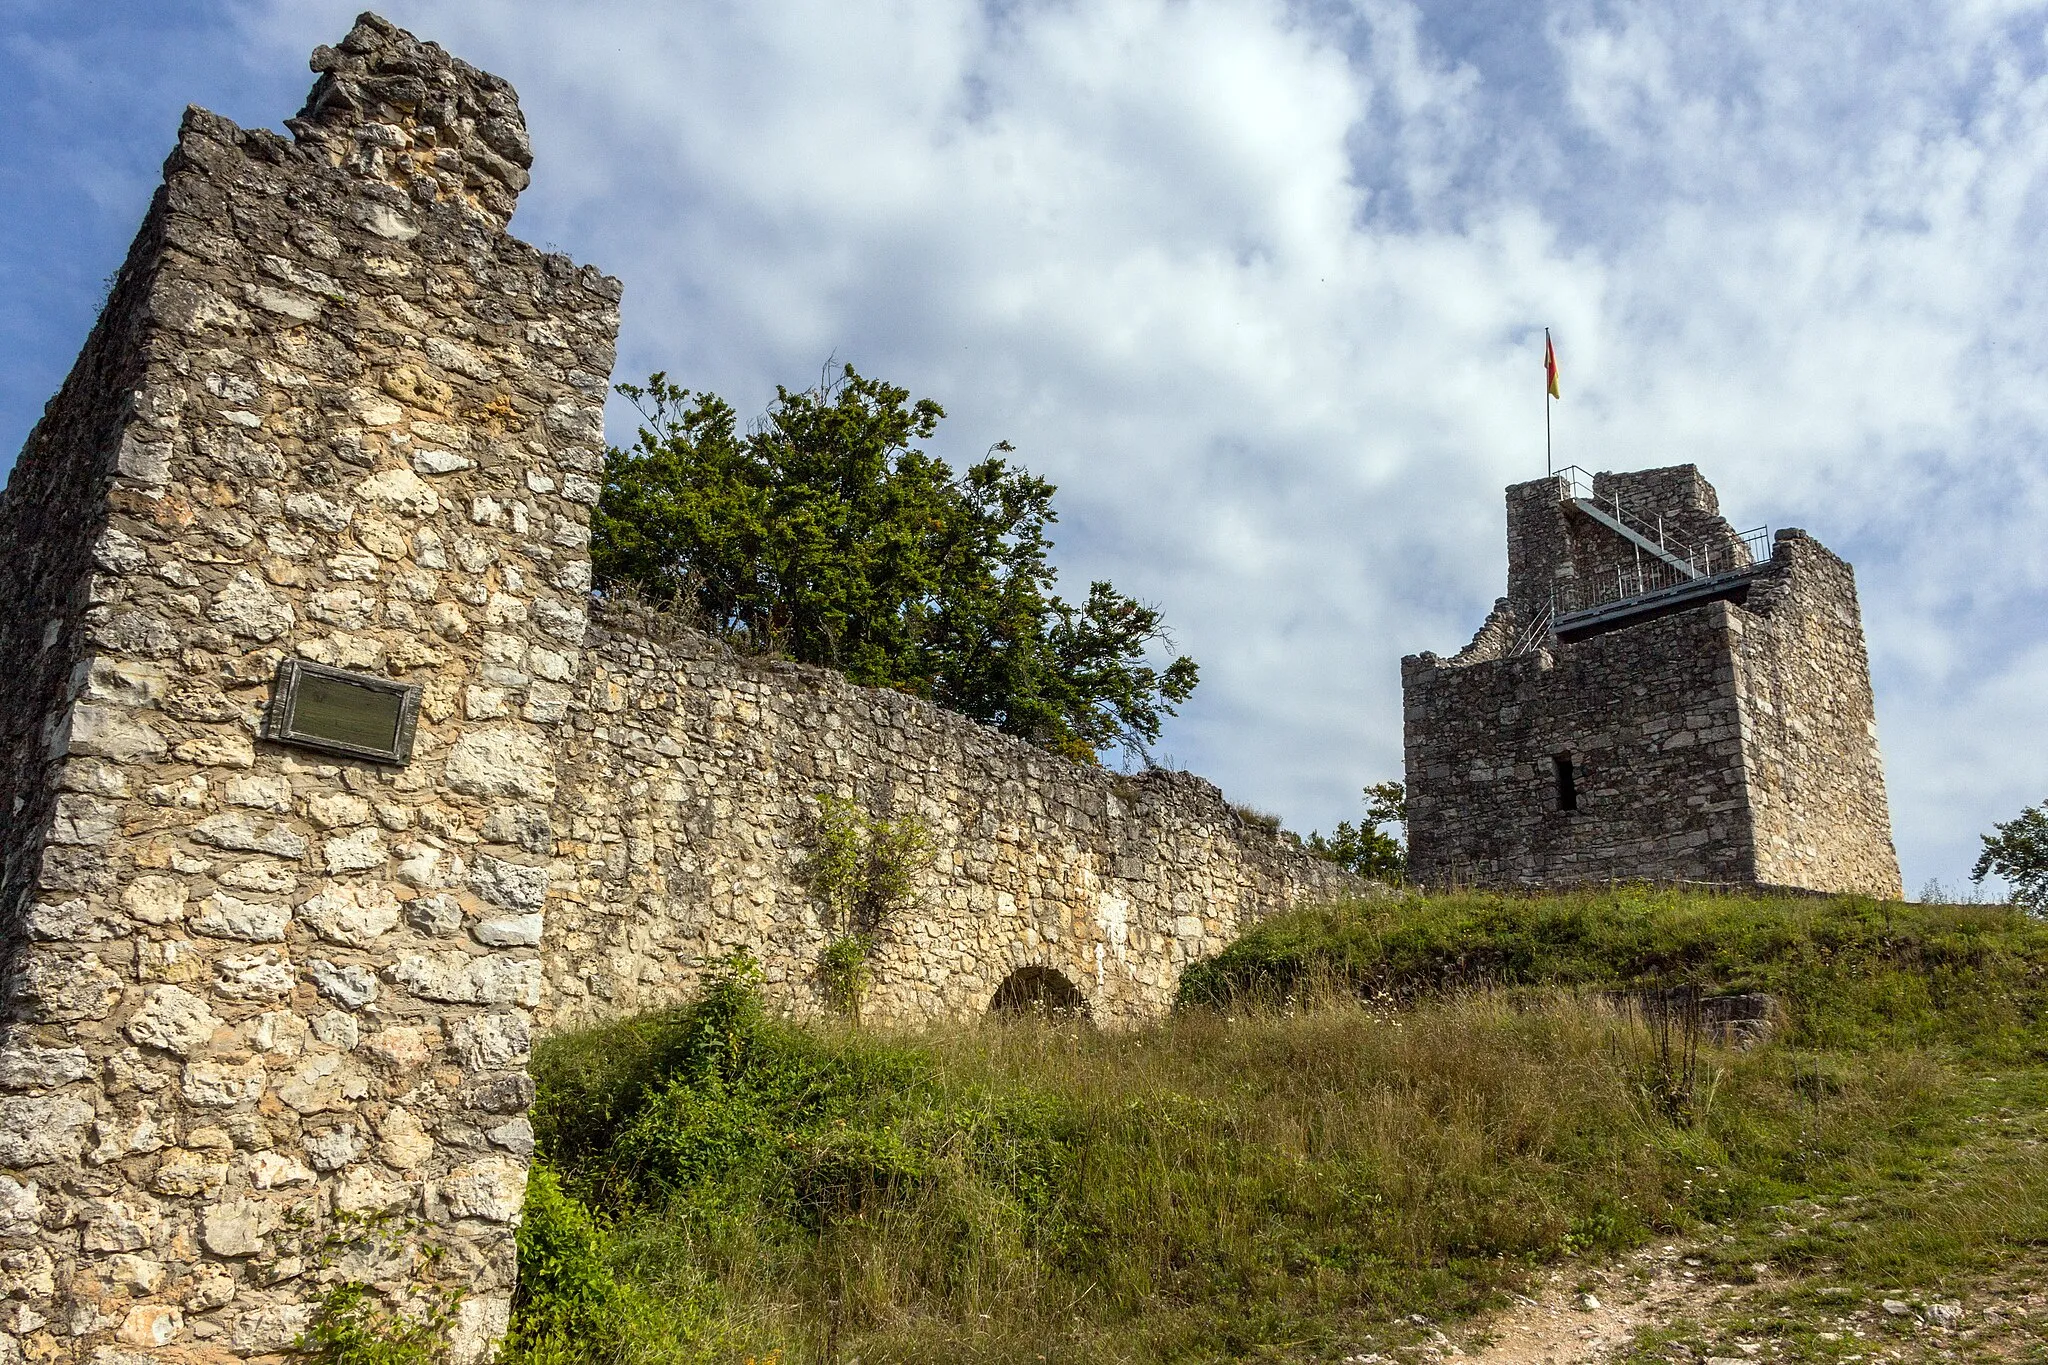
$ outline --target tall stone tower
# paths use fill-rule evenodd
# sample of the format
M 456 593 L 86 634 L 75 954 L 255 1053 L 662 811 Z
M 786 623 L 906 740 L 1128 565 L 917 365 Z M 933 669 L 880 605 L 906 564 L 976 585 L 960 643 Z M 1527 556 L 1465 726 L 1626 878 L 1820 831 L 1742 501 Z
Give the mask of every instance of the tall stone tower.
M 530 1134 L 525 1056 L 543 976 L 537 945 L 549 896 L 555 754 L 585 634 L 590 506 L 597 500 L 620 285 L 505 231 L 532 156 L 511 87 L 367 14 L 337 47 L 313 54 L 319 78 L 288 139 L 192 109 L 101 320 L 21 454 L 0 509 L 0 1302 L 0 1361 L 225 1361 L 289 1348 L 338 1276 L 406 1296 L 455 1290 L 457 1357 L 483 1360 L 506 1321 Z
M 1691 465 L 1590 477 L 1575 469 L 1507 489 L 1508 589 L 1472 642 L 1455 657 L 1411 656 L 1402 661 L 1411 876 L 1425 885 L 1558 886 L 1613 880 L 1687 882 L 1900 895 L 1853 569 L 1800 530 L 1739 533 L 1720 516 L 1715 491 Z

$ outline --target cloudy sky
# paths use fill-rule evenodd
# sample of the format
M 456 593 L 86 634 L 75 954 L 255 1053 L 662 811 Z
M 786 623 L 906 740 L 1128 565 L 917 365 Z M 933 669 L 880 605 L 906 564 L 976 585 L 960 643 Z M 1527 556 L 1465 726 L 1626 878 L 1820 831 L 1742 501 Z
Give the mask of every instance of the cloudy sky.
M 1539 0 L 1093 1 L 741 0 L 392 0 L 382 12 L 518 86 L 539 158 L 513 230 L 626 280 L 621 377 L 659 369 L 754 412 L 837 357 L 946 404 L 938 452 L 966 462 L 1000 438 L 1060 487 L 1059 561 L 1074 591 L 1096 576 L 1161 605 L 1205 679 L 1160 751 L 1302 830 L 1357 816 L 1360 785 L 1400 773 L 1399 656 L 1462 646 L 1503 584 L 1502 485 L 1542 474 L 1541 328 L 1557 334 L 1566 395 L 1555 411 L 1559 462 L 1609 469 L 1697 461 L 1739 525 L 1804 526 L 1858 566 L 1905 882 L 1963 884 L 1982 829 L 2048 794 L 2048 199 L 2048 6 L 1965 0 L 1931 4 Z M 308 50 L 347 31 L 355 0 L 252 0 L 215 4 L 0 0 L 0 462 L 16 450 L 73 357 L 149 197 L 185 102 L 274 128 L 303 101 Z

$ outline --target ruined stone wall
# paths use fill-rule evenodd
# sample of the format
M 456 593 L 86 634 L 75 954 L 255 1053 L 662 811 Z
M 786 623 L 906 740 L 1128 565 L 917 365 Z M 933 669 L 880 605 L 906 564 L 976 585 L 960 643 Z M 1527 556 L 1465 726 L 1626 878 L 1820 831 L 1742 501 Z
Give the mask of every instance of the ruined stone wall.
M 855 800 L 876 814 L 915 817 L 932 831 L 937 857 L 919 878 L 915 900 L 883 934 L 865 1017 L 901 1023 L 981 1016 L 1004 979 L 1021 967 L 1050 967 L 1079 988 L 1100 1022 L 1151 1018 L 1169 1007 L 1184 964 L 1218 950 L 1250 921 L 1302 899 L 1358 894 L 1365 886 L 1227 803 L 1211 784 L 1182 773 L 1123 775 L 1078 765 L 899 692 L 856 687 L 826 670 L 737 656 L 708 637 L 615 612 L 594 620 L 555 817 L 557 886 L 542 952 L 549 985 L 543 1020 L 557 1026 L 686 999 L 704 966 L 743 948 L 761 961 L 773 999 L 799 1014 L 822 1007 L 818 955 L 833 934 L 804 885 L 820 791 Z
M 1718 603 L 1518 657 L 1459 664 L 1427 655 L 1403 659 L 1404 721 L 1411 878 L 1425 885 L 1537 886 L 1634 879 L 1741 882 L 1755 878 L 1744 807 L 1740 720 L 1731 650 L 1735 608 Z M 1579 809 L 1560 810 L 1553 759 L 1562 753 L 1572 760 Z
M 1871 684 L 1852 567 L 1802 532 L 1787 530 L 1778 535 L 1773 558 L 1789 571 L 1759 584 L 1749 595 L 1734 655 L 1746 739 L 1745 758 L 1759 879 L 1763 883 L 1897 898 L 1903 893 L 1890 824 Z
M 6 616 L 7 956 L 0 1012 L 0 1360 L 235 1359 L 289 1347 L 325 1284 L 342 1275 L 399 1290 L 434 1276 L 463 1286 L 457 1355 L 480 1360 L 505 1319 L 530 1133 L 523 1062 L 543 981 L 538 949 L 557 729 L 567 716 L 586 613 L 588 508 L 595 499 L 619 285 L 505 235 L 528 153 L 510 87 L 369 18 L 313 63 L 323 74 L 289 141 L 192 109 L 108 311 L 14 472 L 4 508 Z M 426 697 L 410 767 L 331 759 L 259 739 L 272 673 L 287 653 L 422 684 Z M 351 1247 L 334 1242 L 351 1217 L 391 1213 L 402 1238 Z

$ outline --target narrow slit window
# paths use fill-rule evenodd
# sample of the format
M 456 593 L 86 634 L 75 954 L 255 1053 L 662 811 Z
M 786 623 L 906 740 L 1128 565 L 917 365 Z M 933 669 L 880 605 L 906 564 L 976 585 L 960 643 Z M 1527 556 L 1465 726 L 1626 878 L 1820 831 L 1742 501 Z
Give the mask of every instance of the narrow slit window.
M 1575 811 L 1579 809 L 1575 770 L 1572 758 L 1567 754 L 1553 755 L 1557 809 L 1564 812 Z

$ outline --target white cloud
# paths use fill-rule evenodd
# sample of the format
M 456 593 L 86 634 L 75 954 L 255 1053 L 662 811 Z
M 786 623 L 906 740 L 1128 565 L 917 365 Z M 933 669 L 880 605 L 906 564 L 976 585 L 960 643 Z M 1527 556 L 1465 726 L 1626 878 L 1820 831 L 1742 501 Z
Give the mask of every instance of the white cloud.
M 1474 37 L 1512 8 L 1358 0 L 1350 8 L 1207 0 L 1011 4 L 545 4 L 420 0 L 390 14 L 520 88 L 541 160 L 515 228 L 627 280 L 622 376 L 659 368 L 753 410 L 836 355 L 948 404 L 943 453 L 968 459 L 1001 436 L 1062 489 L 1061 560 L 1073 588 L 1101 575 L 1162 605 L 1206 681 L 1164 749 L 1301 827 L 1355 817 L 1357 787 L 1399 770 L 1398 656 L 1460 646 L 1502 584 L 1500 486 L 1540 470 L 1540 327 L 1557 330 L 1567 393 L 1557 410 L 1560 461 L 1619 468 L 1696 459 L 1739 521 L 1801 524 L 1859 563 L 1907 884 L 1966 871 L 1977 831 L 2048 791 L 2044 430 L 2048 430 L 2048 285 L 2040 270 L 2048 96 L 2042 7 L 2005 4 L 1831 8 L 1741 0 L 1703 5 L 1559 1 L 1519 44 Z M 345 30 L 351 6 L 267 0 L 240 12 L 282 63 Z

